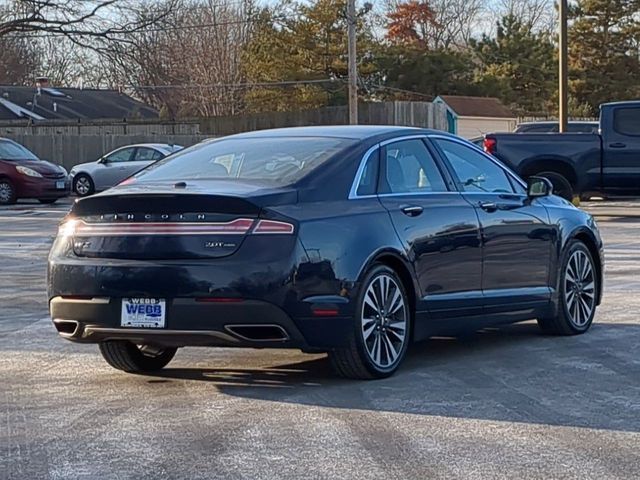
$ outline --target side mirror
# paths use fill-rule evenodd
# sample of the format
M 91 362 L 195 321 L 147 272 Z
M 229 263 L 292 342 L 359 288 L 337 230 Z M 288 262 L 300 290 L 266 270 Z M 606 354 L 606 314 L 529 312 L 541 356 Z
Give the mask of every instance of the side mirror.
M 527 192 L 528 198 L 535 198 L 548 196 L 553 193 L 553 185 L 550 180 L 544 177 L 533 176 L 528 179 Z
M 98 159 L 97 163 L 102 164 L 106 164 L 107 162 L 107 158 L 105 157 L 101 157 L 103 158 Z

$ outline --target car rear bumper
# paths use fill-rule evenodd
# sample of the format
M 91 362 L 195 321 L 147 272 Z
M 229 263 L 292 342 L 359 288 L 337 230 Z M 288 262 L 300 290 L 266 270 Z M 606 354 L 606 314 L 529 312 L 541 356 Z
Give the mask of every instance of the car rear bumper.
M 50 300 L 50 314 L 58 333 L 66 339 L 81 343 L 98 343 L 104 341 L 121 339 L 139 343 L 178 347 L 189 346 L 245 347 L 264 348 L 297 348 L 307 351 L 323 351 L 345 345 L 352 323 L 349 318 L 341 317 L 322 318 L 302 317 L 294 320 L 281 308 L 268 302 L 257 300 L 240 300 L 232 302 L 202 302 L 195 298 L 176 298 L 167 300 L 165 328 L 138 328 L 122 327 L 120 321 L 122 299 L 114 297 L 89 297 L 85 298 L 57 296 Z

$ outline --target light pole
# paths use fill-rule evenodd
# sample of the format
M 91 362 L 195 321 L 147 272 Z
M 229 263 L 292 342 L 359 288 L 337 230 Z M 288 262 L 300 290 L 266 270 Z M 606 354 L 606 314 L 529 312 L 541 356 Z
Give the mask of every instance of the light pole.
M 355 4 L 355 0 L 348 0 L 347 5 L 348 42 L 348 81 L 349 89 L 348 93 L 349 113 L 349 123 L 353 125 L 358 124 L 358 108 L 357 85 L 356 38 L 356 26 L 357 20 Z
M 566 132 L 568 123 L 568 58 L 567 19 L 568 0 L 559 0 L 559 88 L 559 132 Z

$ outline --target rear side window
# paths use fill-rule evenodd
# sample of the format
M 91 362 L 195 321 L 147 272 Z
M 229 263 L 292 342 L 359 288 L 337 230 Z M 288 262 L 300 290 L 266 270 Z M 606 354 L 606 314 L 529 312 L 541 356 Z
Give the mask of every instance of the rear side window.
M 356 193 L 358 196 L 371 195 L 375 195 L 378 181 L 379 150 L 377 148 L 368 158 L 361 175 Z
M 636 107 L 632 108 L 618 108 L 614 110 L 614 130 L 621 135 L 632 136 L 640 136 L 640 107 Z
M 226 179 L 232 181 L 258 181 L 270 183 L 276 186 L 286 186 L 302 178 L 354 143 L 354 140 L 338 138 L 312 137 L 272 137 L 270 138 L 229 138 L 211 142 L 205 142 L 181 151 L 158 162 L 135 176 L 141 181 L 170 181 L 208 179 Z
M 404 193 L 447 192 L 447 187 L 433 157 L 421 139 L 411 139 L 388 144 L 383 150 L 384 164 L 382 171 L 381 193 Z

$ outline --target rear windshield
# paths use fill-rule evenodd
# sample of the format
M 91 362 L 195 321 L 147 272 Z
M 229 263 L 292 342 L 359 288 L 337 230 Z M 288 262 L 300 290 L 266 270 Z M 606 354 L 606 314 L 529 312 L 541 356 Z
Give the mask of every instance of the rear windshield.
M 248 181 L 261 181 L 271 183 L 277 186 L 284 186 L 295 182 L 305 176 L 351 144 L 352 140 L 333 138 L 307 137 L 275 137 L 273 138 L 231 138 L 202 143 L 186 149 L 154 164 L 136 175 L 137 179 L 144 182 L 207 179 L 224 179 Z
M 7 160 L 12 160 L 16 161 L 23 160 L 39 160 L 34 154 L 24 147 L 12 141 L 6 140 L 0 140 L 0 159 Z

